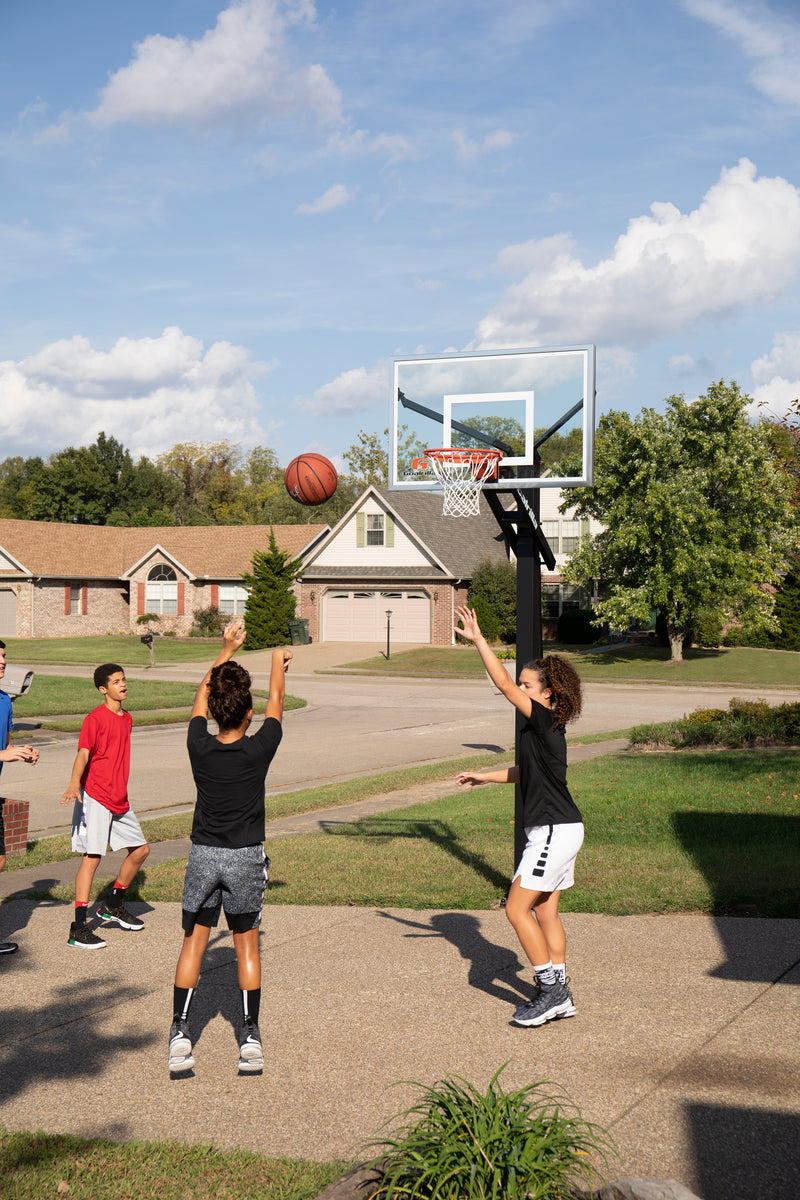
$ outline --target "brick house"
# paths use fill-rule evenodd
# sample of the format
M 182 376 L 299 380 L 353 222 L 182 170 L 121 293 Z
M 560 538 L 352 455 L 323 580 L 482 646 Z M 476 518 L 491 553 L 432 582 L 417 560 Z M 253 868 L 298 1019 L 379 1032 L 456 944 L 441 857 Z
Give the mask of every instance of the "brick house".
M 157 615 L 157 631 L 187 634 L 196 611 L 214 605 L 229 614 L 243 614 L 246 597 L 241 575 L 250 570 L 254 550 L 268 548 L 270 526 L 119 528 L 0 519 L 0 637 L 53 637 L 141 631 L 136 619 L 147 612 Z M 483 497 L 477 518 L 443 518 L 440 493 L 368 487 L 334 529 L 322 524 L 275 526 L 277 546 L 303 562 L 302 578 L 296 583 L 297 616 L 308 620 L 312 641 L 384 641 L 389 609 L 392 643 L 453 644 L 454 608 L 465 600 L 473 573 L 481 561 L 504 562 L 510 558 L 505 540 Z M 566 606 L 588 606 L 589 598 L 563 582 L 559 568 L 578 541 L 596 528 L 557 511 L 563 493 L 543 488 L 541 499 L 542 527 L 556 555 L 556 572 L 543 574 L 544 636 L 555 636 L 555 619 Z
M 269 548 L 270 526 L 124 528 L 0 519 L 0 637 L 65 637 L 141 631 L 136 618 L 148 612 L 159 617 L 153 628 L 163 633 L 187 634 L 196 611 L 215 605 L 231 615 L 243 612 L 246 595 L 240 577 L 251 568 L 253 552 Z M 278 526 L 274 530 L 278 547 L 295 558 L 303 556 L 328 530 L 327 524 Z

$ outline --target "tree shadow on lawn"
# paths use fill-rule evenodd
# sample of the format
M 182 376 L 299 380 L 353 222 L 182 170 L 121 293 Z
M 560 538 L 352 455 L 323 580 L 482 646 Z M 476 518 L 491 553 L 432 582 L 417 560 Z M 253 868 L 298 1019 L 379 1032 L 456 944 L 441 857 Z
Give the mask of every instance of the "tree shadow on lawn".
M 706 879 L 713 893 L 712 911 L 729 960 L 711 973 L 720 978 L 777 982 L 800 958 L 793 921 L 800 916 L 800 816 L 757 813 L 716 813 L 697 811 L 681 811 L 672 813 L 672 824 L 678 839 Z

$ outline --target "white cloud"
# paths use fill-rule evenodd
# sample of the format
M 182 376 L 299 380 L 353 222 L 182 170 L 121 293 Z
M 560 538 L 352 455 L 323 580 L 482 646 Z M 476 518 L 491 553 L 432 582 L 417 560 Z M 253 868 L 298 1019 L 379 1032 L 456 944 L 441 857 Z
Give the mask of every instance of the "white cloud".
M 570 238 L 562 235 L 506 248 L 497 259 L 499 269 L 528 271 L 524 279 L 509 288 L 500 303 L 480 322 L 470 348 L 479 349 L 592 342 L 638 348 L 688 329 L 700 321 L 722 317 L 746 306 L 771 299 L 796 278 L 800 267 L 800 191 L 782 178 L 757 178 L 755 165 L 743 158 L 735 168 L 724 169 L 718 182 L 711 187 L 696 210 L 684 215 L 671 203 L 658 202 L 651 205 L 651 214 L 633 218 L 615 246 L 613 255 L 590 268 L 579 261 Z
M 134 455 L 158 453 L 191 436 L 192 440 L 230 440 L 252 444 L 265 438 L 258 422 L 258 401 L 252 380 L 263 375 L 270 365 L 252 362 L 246 348 L 220 341 L 205 350 L 202 342 L 171 326 L 156 338 L 120 338 L 108 352 L 95 349 L 86 337 L 79 336 L 54 342 L 19 362 L 0 362 L 0 431 L 4 443 L 43 452 L 71 445 L 92 443 L 101 430 L 118 438 Z
M 352 197 L 348 188 L 342 184 L 336 184 L 331 187 L 313 202 L 299 205 L 296 212 L 306 215 L 316 215 L 326 213 L 347 204 Z
M 764 3 L 735 3 L 730 0 L 683 0 L 687 12 L 715 28 L 735 42 L 744 56 L 755 62 L 750 74 L 751 84 L 772 100 L 793 106 L 800 106 L 800 25 L 797 21 L 774 14 Z
M 509 131 L 499 130 L 487 135 L 481 142 L 470 138 L 463 129 L 457 129 L 451 135 L 451 139 L 455 143 L 457 155 L 462 161 L 471 162 L 483 154 L 509 148 L 514 140 L 513 136 Z
M 323 125 L 341 119 L 341 95 L 321 65 L 315 64 L 292 68 L 286 35 L 292 22 L 314 18 L 312 3 L 291 4 L 281 0 L 236 0 L 218 15 L 217 25 L 195 40 L 153 34 L 136 44 L 131 62 L 113 73 L 101 92 L 98 108 L 81 116 L 102 128 L 126 121 L 142 125 L 185 124 L 203 128 L 244 123 L 262 124 L 271 118 L 306 114 Z M 76 118 L 70 116 L 49 131 L 51 137 L 70 127 Z
M 361 367 L 346 371 L 330 382 L 317 389 L 310 400 L 298 404 L 299 408 L 323 416 L 347 416 L 366 411 L 374 407 L 377 401 L 385 402 L 388 383 L 388 364 L 382 363 L 371 369 Z
M 791 403 L 800 397 L 800 333 L 795 334 L 783 332 L 775 335 L 772 352 L 754 361 L 751 365 L 751 376 L 756 386 L 751 392 L 754 402 L 751 411 L 758 416 L 772 416 L 781 418 L 787 415 Z

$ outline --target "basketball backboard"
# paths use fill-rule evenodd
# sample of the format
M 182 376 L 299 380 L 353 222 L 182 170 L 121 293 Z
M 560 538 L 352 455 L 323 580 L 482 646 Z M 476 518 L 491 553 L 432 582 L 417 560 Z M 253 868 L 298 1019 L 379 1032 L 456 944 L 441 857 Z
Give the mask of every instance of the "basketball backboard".
M 440 357 L 406 357 L 394 359 L 389 476 L 390 489 L 433 489 L 438 486 L 431 472 L 414 470 L 413 461 L 424 457 L 426 449 L 465 447 L 502 450 L 498 479 L 484 482 L 484 489 L 502 490 L 510 487 L 568 487 L 592 483 L 595 380 L 595 346 L 454 354 Z

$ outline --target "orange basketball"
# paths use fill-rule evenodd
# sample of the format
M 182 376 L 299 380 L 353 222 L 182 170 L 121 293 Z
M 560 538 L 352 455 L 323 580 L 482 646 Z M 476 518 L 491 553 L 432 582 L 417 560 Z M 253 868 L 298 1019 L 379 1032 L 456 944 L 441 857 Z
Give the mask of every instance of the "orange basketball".
M 304 453 L 293 459 L 285 470 L 285 485 L 290 496 L 303 505 L 312 506 L 321 504 L 332 497 L 337 487 L 338 478 L 336 470 L 332 463 L 324 456 L 316 453 Z

